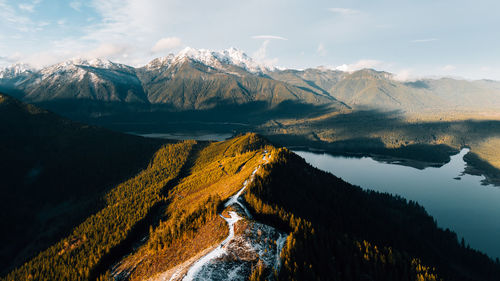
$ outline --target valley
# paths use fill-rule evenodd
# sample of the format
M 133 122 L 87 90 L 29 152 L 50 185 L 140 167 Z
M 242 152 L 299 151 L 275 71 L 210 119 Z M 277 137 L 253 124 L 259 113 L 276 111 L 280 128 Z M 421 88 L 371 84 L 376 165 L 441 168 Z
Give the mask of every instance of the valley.
M 260 64 L 241 51 L 233 48 L 221 51 L 186 48 L 178 53 L 155 59 L 141 67 L 133 67 L 100 59 L 73 59 L 38 70 L 22 65 L 15 65 L 0 71 L 0 89 L 24 101 L 33 103 L 75 120 L 124 132 L 137 132 L 141 134 L 162 133 L 178 139 L 175 134 L 193 135 L 197 132 L 231 135 L 252 131 L 260 133 L 280 145 L 310 147 L 336 153 L 366 153 L 393 156 L 397 154 L 406 158 L 441 155 L 442 145 L 448 146 L 452 151 L 468 146 L 472 151 L 466 160 L 471 166 L 467 171 L 483 174 L 490 183 L 500 183 L 499 157 L 494 145 L 499 139 L 500 82 L 489 80 L 464 80 L 448 78 L 432 79 L 424 78 L 413 81 L 400 81 L 391 73 L 369 69 L 347 72 L 320 67 L 301 70 L 281 69 Z M 411 152 L 415 146 L 438 146 L 435 151 L 423 153 Z M 440 156 L 440 159 L 418 159 L 444 162 L 449 156 Z
M 4 238 L 15 242 L 1 250 L 1 280 L 201 280 L 206 279 L 261 280 L 361 280 L 368 275 L 373 280 L 497 280 L 500 271 L 493 239 L 478 238 L 477 233 L 449 218 L 449 212 L 461 213 L 457 208 L 439 209 L 419 185 L 410 187 L 395 174 L 383 171 L 391 181 L 379 184 L 373 179 L 356 176 L 342 180 L 349 172 L 370 174 L 355 167 L 346 172 L 341 166 L 316 166 L 333 173 L 323 172 L 310 165 L 315 157 L 309 152 L 324 152 L 335 156 L 367 157 L 406 169 L 406 178 L 416 182 L 430 171 L 443 171 L 456 162 L 458 152 L 463 159 L 461 181 L 437 175 L 438 181 L 429 184 L 450 188 L 435 189 L 443 203 L 468 195 L 471 205 L 497 197 L 484 195 L 496 187 L 482 186 L 474 175 L 482 175 L 481 184 L 500 185 L 500 165 L 497 144 L 500 137 L 500 121 L 497 115 L 498 82 L 445 79 L 424 79 L 412 82 L 397 81 L 392 74 L 368 69 L 346 72 L 325 69 L 285 70 L 260 65 L 240 51 L 233 49 L 218 52 L 186 48 L 178 54 L 157 59 L 142 67 L 133 67 L 104 60 L 71 60 L 38 70 L 19 67 L 5 70 L 0 75 L 0 86 L 8 95 L 0 95 L 0 112 L 5 160 L 3 179 L 11 189 L 1 190 L 5 196 L 3 228 L 14 229 Z M 484 204 L 480 207 L 471 206 L 460 216 L 470 222 L 486 214 L 492 205 Z M 484 223 L 482 230 L 494 236 L 495 225 Z M 308 160 L 309 164 L 288 149 L 297 151 Z M 364 189 L 373 185 L 376 191 Z

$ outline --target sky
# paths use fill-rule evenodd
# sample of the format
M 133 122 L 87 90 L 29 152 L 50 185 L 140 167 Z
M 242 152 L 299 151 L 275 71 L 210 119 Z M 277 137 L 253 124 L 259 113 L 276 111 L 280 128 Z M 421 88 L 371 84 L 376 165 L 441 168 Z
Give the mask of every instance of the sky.
M 471 79 L 500 79 L 500 1 L 424 0 L 379 0 L 323 1 L 301 0 L 114 0 L 107 1 L 60 0 L 0 0 L 0 68 L 22 61 L 39 68 L 73 58 L 104 58 L 134 66 L 142 66 L 154 58 L 177 52 L 186 47 L 221 50 L 233 47 L 240 49 L 260 62 L 281 67 L 301 69 L 320 66 L 347 71 L 370 68 L 392 72 L 401 80 L 444 76 Z

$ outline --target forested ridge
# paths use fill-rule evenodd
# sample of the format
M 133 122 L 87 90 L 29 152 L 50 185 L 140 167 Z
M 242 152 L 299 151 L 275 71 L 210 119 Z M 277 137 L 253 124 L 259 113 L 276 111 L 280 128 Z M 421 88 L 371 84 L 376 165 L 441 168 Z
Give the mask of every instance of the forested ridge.
M 165 199 L 162 195 L 162 189 L 168 182 L 176 177 L 185 162 L 194 143 L 193 141 L 187 141 L 182 143 L 167 145 L 161 148 L 156 154 L 150 165 L 138 175 L 114 188 L 106 197 L 106 207 L 77 226 L 70 235 L 41 253 L 33 259 L 6 276 L 5 280 L 86 280 L 90 277 L 90 273 L 100 260 L 123 240 L 136 223 L 145 217 L 151 208 L 160 201 Z
M 245 198 L 260 219 L 288 230 L 291 234 L 282 253 L 283 267 L 279 274 L 279 280 L 463 280 L 500 280 L 500 264 L 494 262 L 484 254 L 470 248 L 463 242 L 459 243 L 456 235 L 453 231 L 439 229 L 431 216 L 417 203 L 387 194 L 369 191 L 353 186 L 330 174 L 314 168 L 308 164 L 301 158 L 286 149 L 273 150 L 273 161 L 265 166 L 262 173 L 253 181 Z
M 133 176 L 146 167 L 157 150 L 168 141 L 128 135 L 72 121 L 32 105 L 23 103 L 5 95 L 0 94 L 0 222 L 0 240 L 9 242 L 0 247 L 0 277 L 68 234 L 73 228 L 104 207 L 106 202 L 101 199 L 110 189 Z

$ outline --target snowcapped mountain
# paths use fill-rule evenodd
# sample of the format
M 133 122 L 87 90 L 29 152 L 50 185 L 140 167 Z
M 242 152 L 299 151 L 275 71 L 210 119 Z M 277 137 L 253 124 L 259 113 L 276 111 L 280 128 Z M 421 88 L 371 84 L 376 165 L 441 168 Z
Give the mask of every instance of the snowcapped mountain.
M 220 51 L 215 51 L 204 49 L 195 49 L 190 47 L 186 47 L 177 54 L 178 55 L 171 54 L 165 57 L 155 59 L 145 66 L 146 68 L 153 69 L 157 69 L 160 67 L 169 67 L 172 65 L 181 64 L 187 60 L 200 63 L 218 70 L 225 70 L 229 66 L 236 66 L 252 73 L 261 73 L 274 70 L 276 68 L 257 62 L 240 50 L 235 48 L 231 48 Z
M 136 68 L 102 59 L 73 59 L 49 66 L 40 70 L 28 72 L 20 79 L 19 73 L 23 73 L 20 67 L 10 75 L 0 79 L 0 90 L 11 94 L 25 101 L 42 104 L 48 108 L 67 115 L 68 103 L 73 107 L 80 108 L 82 112 L 88 111 L 87 104 L 116 107 L 120 104 L 140 104 L 177 110 L 209 109 L 222 105 L 240 105 L 250 103 L 258 103 L 273 107 L 287 101 L 298 103 L 321 104 L 336 103 L 335 99 L 323 93 L 303 89 L 287 83 L 273 79 L 267 75 L 273 68 L 257 62 L 240 50 L 233 48 L 221 51 L 214 51 L 203 49 L 185 48 L 178 53 L 155 59 L 143 67 Z M 57 104 L 53 108 L 50 104 Z
M 10 66 L 0 70 L 0 79 L 4 79 L 13 78 L 35 72 L 36 70 L 28 64 L 22 63 L 17 63 Z
M 147 107 L 151 105 L 167 107 L 173 110 L 187 110 L 210 109 L 225 104 L 238 105 L 257 102 L 273 107 L 287 101 L 307 104 L 358 107 L 369 107 L 409 111 L 433 110 L 446 108 L 455 109 L 500 108 L 500 94 L 498 84 L 481 81 L 465 81 L 450 79 L 426 79 L 413 82 L 404 82 L 395 80 L 394 75 L 386 72 L 366 69 L 353 72 L 345 72 L 334 69 L 322 68 L 299 70 L 288 69 L 282 70 L 257 62 L 240 50 L 234 48 L 218 51 L 191 48 L 187 47 L 178 53 L 154 59 L 143 67 L 136 68 L 102 59 L 71 59 L 36 71 L 25 64 L 17 64 L 0 71 L 0 90 L 28 102 L 42 103 L 66 100 L 81 104 L 83 100 L 95 103 L 141 103 Z
M 62 100 L 81 99 L 101 101 L 128 102 L 138 102 L 143 103 L 147 102 L 140 80 L 136 76 L 134 67 L 132 67 L 102 59 L 91 59 L 89 60 L 77 58 L 68 60 L 39 70 L 25 69 L 20 67 L 12 68 L 7 74 L 12 73 L 16 75 L 8 75 L 4 74 L 0 81 L 0 86 L 5 89 L 13 88 L 23 94 L 16 93 L 18 97 L 24 100 L 34 102 L 41 102 L 49 100 Z

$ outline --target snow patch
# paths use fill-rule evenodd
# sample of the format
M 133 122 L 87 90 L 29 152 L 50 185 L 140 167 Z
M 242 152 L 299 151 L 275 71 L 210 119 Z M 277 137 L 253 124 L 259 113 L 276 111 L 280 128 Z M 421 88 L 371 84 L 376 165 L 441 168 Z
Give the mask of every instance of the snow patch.
M 257 62 L 242 51 L 235 48 L 231 48 L 220 51 L 214 51 L 206 49 L 197 49 L 189 47 L 186 47 L 176 55 L 170 54 L 169 56 L 155 59 L 145 66 L 146 68 L 150 69 L 169 68 L 169 67 L 189 60 L 201 63 L 212 68 L 225 71 L 228 66 L 232 65 L 240 67 L 252 73 L 261 73 L 267 71 L 275 70 L 275 67 Z M 226 73 L 238 75 L 236 73 L 228 71 Z
M 223 247 L 230 241 L 234 238 L 234 225 L 237 221 L 241 219 L 241 218 L 235 211 L 229 212 L 230 218 L 228 218 L 221 216 L 228 223 L 229 229 L 229 234 L 227 238 L 215 249 L 200 259 L 195 263 L 190 268 L 185 276 L 182 280 L 187 281 L 194 280 L 197 274 L 201 271 L 204 266 L 208 264 L 213 260 L 223 255 L 227 251 Z

